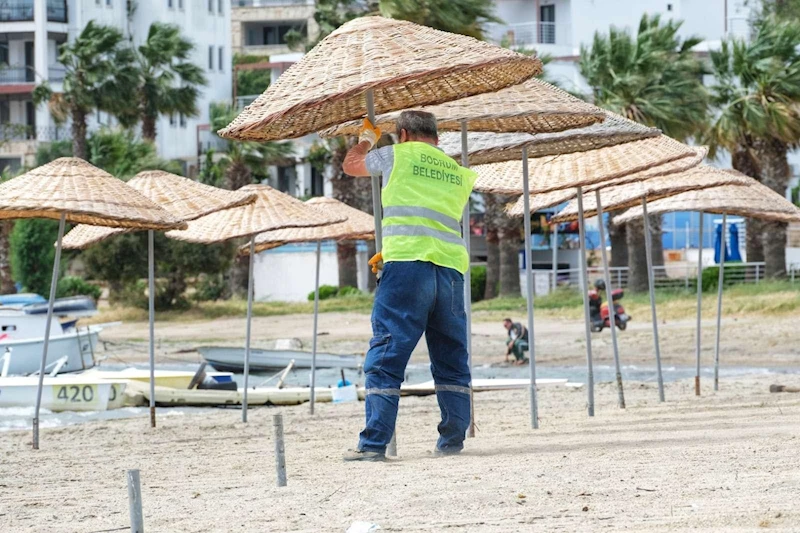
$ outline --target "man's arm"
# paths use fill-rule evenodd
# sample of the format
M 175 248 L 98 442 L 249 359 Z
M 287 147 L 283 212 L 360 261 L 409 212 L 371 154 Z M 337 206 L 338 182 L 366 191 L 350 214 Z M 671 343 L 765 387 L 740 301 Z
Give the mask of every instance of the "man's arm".
M 347 152 L 342 167 L 345 174 L 356 177 L 370 177 L 370 174 L 366 166 L 366 157 L 372 147 L 369 141 L 361 141 Z

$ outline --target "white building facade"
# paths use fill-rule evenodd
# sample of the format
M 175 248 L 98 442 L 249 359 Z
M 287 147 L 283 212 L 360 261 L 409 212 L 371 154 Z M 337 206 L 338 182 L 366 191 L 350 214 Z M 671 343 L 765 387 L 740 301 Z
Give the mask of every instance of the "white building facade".
M 210 103 L 215 101 L 230 102 L 232 93 L 232 63 L 230 29 L 230 0 L 11 0 L 0 3 L 0 63 L 8 66 L 0 71 L 0 116 L 6 141 L 0 150 L 0 166 L 16 166 L 35 153 L 37 143 L 69 138 L 69 127 L 58 127 L 52 119 L 46 105 L 33 106 L 32 92 L 37 84 L 48 82 L 55 92 L 61 91 L 64 71 L 57 61 L 59 45 L 75 38 L 90 21 L 119 28 L 135 47 L 143 43 L 153 22 L 171 23 L 181 27 L 183 35 L 195 44 L 191 61 L 204 69 L 209 84 L 200 91 L 197 117 L 161 117 L 157 124 L 157 146 L 160 157 L 196 163 L 199 153 L 199 134 L 208 124 Z M 110 123 L 110 118 L 100 113 L 90 119 L 90 129 Z

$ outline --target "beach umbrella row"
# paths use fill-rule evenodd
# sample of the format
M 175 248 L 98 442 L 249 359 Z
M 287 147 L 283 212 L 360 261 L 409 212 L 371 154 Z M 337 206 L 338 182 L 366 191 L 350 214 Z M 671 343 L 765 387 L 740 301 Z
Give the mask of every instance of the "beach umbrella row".
M 82 224 L 110 226 L 129 229 L 158 230 L 178 229 L 186 227 L 185 223 L 118 179 L 78 158 L 61 158 L 34 169 L 0 185 L 0 219 L 31 218 L 46 218 L 59 220 L 59 226 L 49 298 L 45 332 L 32 428 L 33 434 L 32 444 L 34 449 L 39 449 L 39 418 L 44 377 L 47 360 L 53 309 L 57 286 L 64 230 L 66 222 Z
M 176 218 L 185 222 L 196 219 L 216 211 L 254 202 L 257 196 L 253 193 L 223 190 L 163 171 L 143 171 L 126 183 L 158 205 L 162 207 Z M 154 330 L 155 312 L 155 274 L 154 237 L 153 230 L 148 230 L 148 303 L 150 394 L 149 402 L 151 427 L 156 427 L 155 392 L 155 334 Z M 63 239 L 63 247 L 70 249 L 84 249 L 115 235 L 136 230 L 129 228 L 118 228 L 82 224 L 72 229 Z
M 312 340 L 312 352 L 310 398 L 310 413 L 314 415 L 316 378 L 316 363 L 318 328 L 321 243 L 325 240 L 374 240 L 374 229 L 372 216 L 332 198 L 319 197 L 305 201 L 306 205 L 330 215 L 345 217 L 344 221 L 324 226 L 287 228 L 259 234 L 255 239 L 254 253 L 258 253 L 288 244 L 312 242 L 316 242 L 316 259 Z M 248 245 L 239 248 L 241 254 L 249 255 L 251 251 Z

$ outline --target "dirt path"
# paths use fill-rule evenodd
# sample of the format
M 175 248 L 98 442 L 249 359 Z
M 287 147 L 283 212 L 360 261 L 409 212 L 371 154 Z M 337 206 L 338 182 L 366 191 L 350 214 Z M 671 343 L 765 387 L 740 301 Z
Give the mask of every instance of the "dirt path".
M 800 519 L 796 498 L 800 490 L 800 394 L 768 394 L 774 376 L 728 380 L 718 394 L 705 389 L 702 398 L 695 398 L 689 381 L 667 384 L 667 403 L 658 403 L 653 385 L 628 384 L 628 410 L 615 408 L 616 393 L 608 384 L 597 387 L 597 414 L 592 420 L 585 415 L 585 391 L 551 387 L 540 389 L 541 430 L 528 429 L 528 402 L 525 392 L 479 394 L 476 408 L 479 433 L 461 457 L 431 458 L 439 413 L 434 398 L 403 398 L 398 428 L 399 458 L 385 464 L 343 464 L 341 452 L 354 445 L 363 421 L 363 404 L 321 405 L 312 419 L 306 407 L 254 410 L 247 425 L 240 424 L 237 410 L 222 410 L 196 416 L 162 411 L 159 428 L 150 431 L 145 417 L 42 431 L 42 450 L 31 451 L 28 432 L 0 432 L 0 531 L 88 532 L 121 528 L 129 524 L 125 469 L 141 468 L 145 523 L 149 531 L 205 532 L 210 531 L 344 531 L 356 519 L 377 523 L 387 532 L 469 531 L 479 532 L 632 530 L 636 531 L 797 529 Z M 276 489 L 271 434 L 272 414 L 285 413 L 288 488 Z
M 724 365 L 769 367 L 800 366 L 800 330 L 796 317 L 776 317 L 753 316 L 744 318 L 731 317 L 723 320 L 721 358 Z M 165 322 L 156 324 L 156 336 L 159 344 L 158 355 L 160 362 L 185 361 L 199 361 L 199 355 L 191 350 L 197 346 L 213 344 L 243 346 L 244 318 L 226 318 L 204 322 Z M 537 317 L 535 325 L 537 360 L 541 364 L 564 365 L 583 365 L 585 360 L 584 322 Z M 364 353 L 371 333 L 369 315 L 354 313 L 322 313 L 319 318 L 320 350 L 335 353 Z M 253 324 L 253 345 L 270 348 L 277 338 L 299 338 L 307 348 L 311 346 L 311 315 L 287 315 L 255 318 Z M 690 320 L 663 322 L 659 328 L 664 365 L 693 366 L 695 354 L 695 322 Z M 643 316 L 630 323 L 628 330 L 619 333 L 621 359 L 624 365 L 654 365 L 653 339 L 648 317 Z M 146 361 L 147 324 L 142 321 L 103 330 L 102 339 L 123 344 L 112 348 L 115 357 L 128 362 Z M 473 327 L 473 346 L 475 362 L 479 364 L 502 361 L 504 352 L 504 330 L 499 322 L 486 322 L 486 315 L 476 312 Z M 592 337 L 595 359 L 600 364 L 610 364 L 612 360 L 610 333 L 606 330 Z M 703 324 L 703 365 L 709 365 L 713 359 L 714 321 L 706 319 Z M 414 361 L 427 361 L 427 349 L 423 340 L 415 352 Z M 513 316 L 515 320 L 524 320 L 523 316 Z

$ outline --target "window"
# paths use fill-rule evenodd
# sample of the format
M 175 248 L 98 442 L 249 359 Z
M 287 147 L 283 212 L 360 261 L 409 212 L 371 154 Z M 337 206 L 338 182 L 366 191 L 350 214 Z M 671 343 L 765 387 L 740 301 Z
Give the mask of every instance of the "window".
M 9 61 L 9 51 L 7 42 L 0 42 L 0 65 L 8 65 Z
M 254 24 L 246 26 L 246 37 L 245 46 L 278 45 L 285 44 L 285 37 L 288 32 L 293 30 L 299 33 L 301 37 L 307 37 L 307 29 L 303 21 L 293 22 L 266 24 Z
M 296 168 L 293 166 L 277 166 L 278 174 L 278 189 L 279 191 L 293 195 L 296 189 Z
M 174 114 L 170 114 L 169 117 L 169 122 L 170 126 L 175 126 L 175 118 Z
M 671 12 L 673 9 L 673 5 L 671 4 L 667 4 L 667 11 Z
M 9 101 L 5 100 L 0 100 L 0 124 L 6 124 L 10 122 L 10 106 Z
M 182 0 L 178 0 L 178 8 L 182 10 L 184 7 L 184 1 Z
M 213 13 L 214 11 L 214 0 L 208 0 L 208 9 L 209 13 Z
M 224 14 L 223 3 L 224 0 L 218 0 L 218 14 L 222 15 Z
M 180 114 L 179 115 L 179 123 L 180 127 L 185 128 L 187 125 L 186 117 L 182 113 Z
M 106 6 L 109 6 L 109 8 L 112 4 L 112 0 L 106 0 Z
M 221 72 L 224 72 L 224 49 L 223 47 L 219 47 L 218 52 L 218 67 Z
M 167 7 L 171 9 L 172 7 L 173 9 L 173 0 L 167 0 Z
M 311 169 L 311 196 L 324 196 L 324 175 L 318 170 L 312 166 Z
M 555 23 L 555 6 L 553 5 L 540 6 L 540 25 L 538 38 L 539 44 L 556 44 Z
M 213 70 L 214 66 L 214 48 L 213 46 L 209 46 L 208 51 L 208 66 L 209 70 Z

